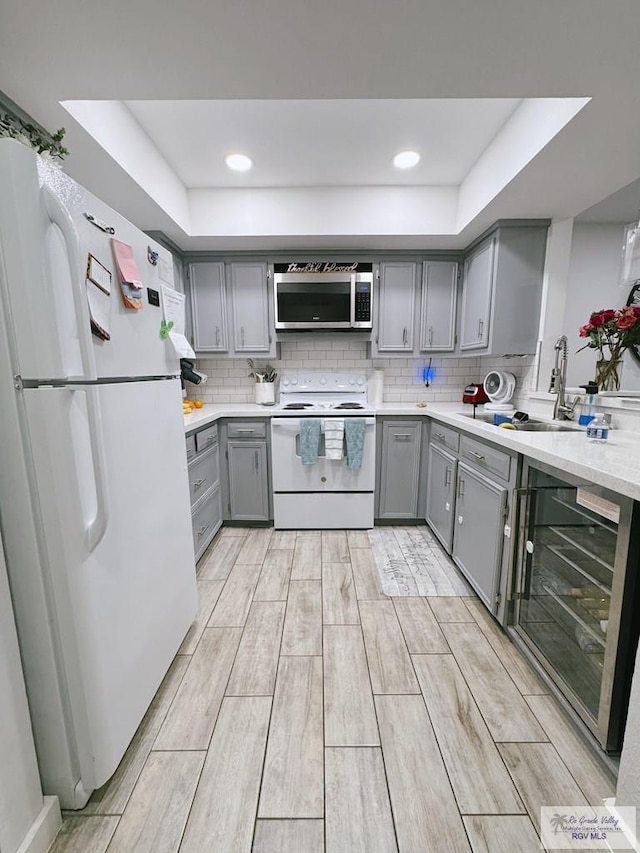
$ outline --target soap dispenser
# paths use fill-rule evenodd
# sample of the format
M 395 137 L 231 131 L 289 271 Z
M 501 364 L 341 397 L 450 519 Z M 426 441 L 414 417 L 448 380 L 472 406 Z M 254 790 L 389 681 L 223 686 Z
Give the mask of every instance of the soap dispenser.
M 585 389 L 585 402 L 581 409 L 581 413 L 579 417 L 579 424 L 586 427 L 595 417 L 596 396 L 598 392 L 598 385 L 593 381 L 592 381 L 578 387 Z

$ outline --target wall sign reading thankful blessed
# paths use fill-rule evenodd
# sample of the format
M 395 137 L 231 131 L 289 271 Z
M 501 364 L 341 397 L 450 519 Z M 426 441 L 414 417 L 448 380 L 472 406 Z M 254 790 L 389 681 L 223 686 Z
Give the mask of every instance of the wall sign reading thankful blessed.
M 369 262 L 353 262 L 349 263 L 341 262 L 304 262 L 302 263 L 294 262 L 288 263 L 278 263 L 274 264 L 274 273 L 339 273 L 362 272 L 372 272 L 373 268 L 373 264 Z

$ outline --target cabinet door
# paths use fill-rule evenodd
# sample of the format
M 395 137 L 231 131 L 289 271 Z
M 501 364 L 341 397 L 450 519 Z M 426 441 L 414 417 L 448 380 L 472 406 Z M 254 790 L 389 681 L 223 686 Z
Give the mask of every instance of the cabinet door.
M 193 347 L 195 351 L 210 352 L 226 352 L 228 348 L 228 339 L 226 313 L 225 268 L 222 262 L 190 264 L 189 271 L 193 336 Z
M 489 343 L 491 302 L 494 282 L 496 239 L 495 237 L 478 247 L 466 260 L 464 267 L 462 317 L 460 349 L 464 351 L 487 349 Z
M 260 521 L 269 519 L 267 453 L 267 446 L 265 441 L 230 440 L 227 443 L 229 475 L 230 515 L 232 520 Z
M 412 353 L 414 346 L 414 323 L 416 284 L 416 264 L 401 262 L 382 262 L 380 268 L 379 301 L 377 311 L 378 320 L 377 351 L 382 352 L 404 351 Z
M 382 450 L 378 518 L 416 518 L 417 514 L 421 433 L 421 423 L 415 422 L 383 422 Z
M 455 347 L 455 317 L 458 271 L 458 263 L 443 261 L 428 261 L 423 264 L 423 273 L 421 315 L 420 351 L 453 351 Z
M 426 520 L 448 553 L 451 553 L 452 546 L 455 506 L 455 489 L 457 469 L 457 460 L 433 444 L 429 445 L 429 457 Z
M 453 546 L 453 558 L 480 598 L 493 614 L 496 609 L 496 600 L 502 556 L 507 489 L 485 479 L 463 463 L 458 463 L 457 490 Z
M 230 276 L 233 312 L 233 350 L 237 353 L 269 353 L 271 348 L 271 340 L 269 316 L 269 289 L 266 263 L 258 262 L 235 262 L 230 264 Z

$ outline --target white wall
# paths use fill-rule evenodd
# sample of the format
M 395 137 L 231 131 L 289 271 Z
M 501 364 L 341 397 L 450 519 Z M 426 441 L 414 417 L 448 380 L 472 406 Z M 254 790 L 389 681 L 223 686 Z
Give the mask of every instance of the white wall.
M 57 801 L 45 803 L 41 790 L 25 689 L 1 538 L 0 539 L 0 850 L 4 853 L 14 853 L 19 850 L 46 850 L 60 822 Z
M 616 797 L 616 806 L 634 806 L 640 810 L 640 649 L 639 647 L 636 663 L 625 733 L 623 748 L 621 756 Z
M 579 327 L 587 323 L 591 312 L 604 308 L 616 308 L 625 304 L 629 291 L 618 286 L 624 225 L 574 223 L 563 328 L 569 339 L 568 386 L 584 384 L 595 376 L 596 351 L 591 349 L 575 352 L 585 343 L 578 335 Z M 640 365 L 627 353 L 624 359 L 621 390 L 640 390 Z

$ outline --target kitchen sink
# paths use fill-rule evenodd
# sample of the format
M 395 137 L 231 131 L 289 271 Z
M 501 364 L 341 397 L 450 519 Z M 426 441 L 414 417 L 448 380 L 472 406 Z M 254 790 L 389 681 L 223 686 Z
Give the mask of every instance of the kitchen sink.
M 534 419 L 530 419 L 523 423 L 514 424 L 517 431 L 540 432 L 573 432 L 580 431 L 579 427 L 573 424 L 565 422 L 556 422 L 542 421 Z M 480 413 L 476 413 L 475 420 L 485 423 L 493 424 L 494 418 L 494 414 Z M 473 418 L 473 414 L 464 412 L 462 415 L 469 418 Z

